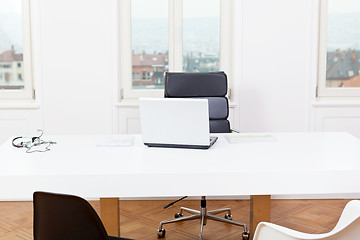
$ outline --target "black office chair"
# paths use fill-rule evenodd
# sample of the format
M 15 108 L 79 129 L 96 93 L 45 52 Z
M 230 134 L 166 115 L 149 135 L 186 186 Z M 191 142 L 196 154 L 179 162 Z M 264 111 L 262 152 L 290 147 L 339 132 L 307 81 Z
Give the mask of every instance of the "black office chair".
M 227 120 L 229 112 L 227 95 L 227 77 L 224 72 L 204 73 L 172 73 L 168 72 L 164 74 L 165 92 L 165 98 L 204 98 L 208 99 L 209 109 L 209 117 L 210 133 L 230 133 L 230 125 L 228 120 Z M 201 196 L 201 209 L 200 211 L 182 207 L 180 208 L 180 212 L 175 214 L 175 218 L 170 220 L 161 221 L 158 231 L 158 237 L 161 238 L 165 237 L 165 229 L 163 229 L 163 224 L 196 219 L 201 219 L 200 239 L 202 239 L 203 228 L 207 219 L 223 222 L 240 226 L 244 228 L 242 235 L 242 239 L 245 240 L 249 239 L 249 233 L 245 224 L 239 222 L 233 221 L 230 208 L 220 209 L 211 211 L 207 211 L 206 204 L 206 196 Z M 226 212 L 226 213 L 224 218 L 214 215 Z M 191 215 L 184 216 L 182 212 L 189 212 Z
M 126 238 L 121 238 L 108 236 L 106 231 L 98 215 L 89 203 L 82 198 L 76 196 L 43 192 L 35 192 L 33 196 L 34 216 L 33 230 L 34 232 L 34 240 L 127 240 L 131 240 Z

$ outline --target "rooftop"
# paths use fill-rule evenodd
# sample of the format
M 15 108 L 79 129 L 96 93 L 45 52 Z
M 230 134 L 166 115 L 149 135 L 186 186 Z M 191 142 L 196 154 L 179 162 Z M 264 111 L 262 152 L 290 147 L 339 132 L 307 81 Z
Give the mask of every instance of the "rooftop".
M 13 47 L 9 50 L 5 51 L 4 52 L 0 54 L 0 62 L 10 62 L 19 61 L 23 61 L 23 54 L 21 53 L 15 53 L 14 47 L 12 46 Z

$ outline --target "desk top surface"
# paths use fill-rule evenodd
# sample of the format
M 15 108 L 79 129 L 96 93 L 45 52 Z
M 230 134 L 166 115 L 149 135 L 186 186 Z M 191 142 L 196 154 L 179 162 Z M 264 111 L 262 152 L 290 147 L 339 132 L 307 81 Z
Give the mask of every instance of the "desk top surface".
M 11 138 L 0 147 L 0 184 L 4 191 L 0 191 L 0 200 L 30 198 L 33 191 L 39 190 L 56 192 L 71 193 L 90 198 L 102 197 L 149 197 L 172 196 L 198 196 L 280 194 L 359 193 L 360 189 L 355 182 L 360 182 L 360 140 L 347 133 L 332 133 L 270 133 L 274 140 L 253 140 L 230 144 L 225 138 L 225 134 L 218 134 L 219 139 L 209 150 L 150 148 L 142 144 L 141 135 L 134 135 L 132 146 L 112 147 L 98 146 L 100 142 L 117 136 L 95 136 L 91 135 L 73 136 L 44 136 L 43 139 L 57 142 L 48 152 L 38 153 L 25 153 L 25 149 L 18 149 L 11 146 Z M 261 136 L 265 134 L 243 134 Z

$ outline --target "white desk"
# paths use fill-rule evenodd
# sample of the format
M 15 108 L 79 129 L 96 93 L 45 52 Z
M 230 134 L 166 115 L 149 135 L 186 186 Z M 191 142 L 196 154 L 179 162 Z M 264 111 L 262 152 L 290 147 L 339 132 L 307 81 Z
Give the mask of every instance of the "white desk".
M 0 200 L 31 200 L 34 191 L 60 192 L 78 195 L 87 198 L 150 197 L 173 196 L 205 196 L 250 195 L 255 199 L 262 194 L 269 200 L 272 194 L 320 194 L 343 193 L 360 193 L 360 140 L 347 133 L 272 133 L 276 141 L 240 143 L 229 144 L 221 133 L 217 142 L 208 150 L 149 148 L 142 144 L 140 135 L 134 135 L 134 145 L 130 147 L 97 147 L 96 144 L 105 136 L 43 136 L 44 140 L 56 141 L 57 145 L 52 145 L 50 151 L 42 153 L 25 153 L 25 149 L 17 149 L 11 146 L 11 138 L 0 147 Z M 260 205 L 266 219 L 252 218 L 253 229 L 259 220 L 269 220 L 270 214 L 269 202 L 266 199 L 268 206 Z M 253 201 L 252 208 L 258 208 L 257 202 Z

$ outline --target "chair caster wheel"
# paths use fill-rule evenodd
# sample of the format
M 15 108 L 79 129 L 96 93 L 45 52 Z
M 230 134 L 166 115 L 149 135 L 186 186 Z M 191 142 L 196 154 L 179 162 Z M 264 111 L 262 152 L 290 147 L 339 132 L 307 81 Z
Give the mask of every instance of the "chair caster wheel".
M 157 233 L 158 237 L 159 238 L 164 238 L 166 233 L 165 229 L 161 229 L 160 231 L 159 229 Z
M 228 214 L 225 214 L 225 219 L 232 220 L 232 215 Z
M 250 235 L 249 232 L 243 232 L 242 235 L 242 240 L 249 240 L 250 239 Z
M 176 213 L 174 217 L 176 218 L 183 217 L 183 214 L 177 213 Z

